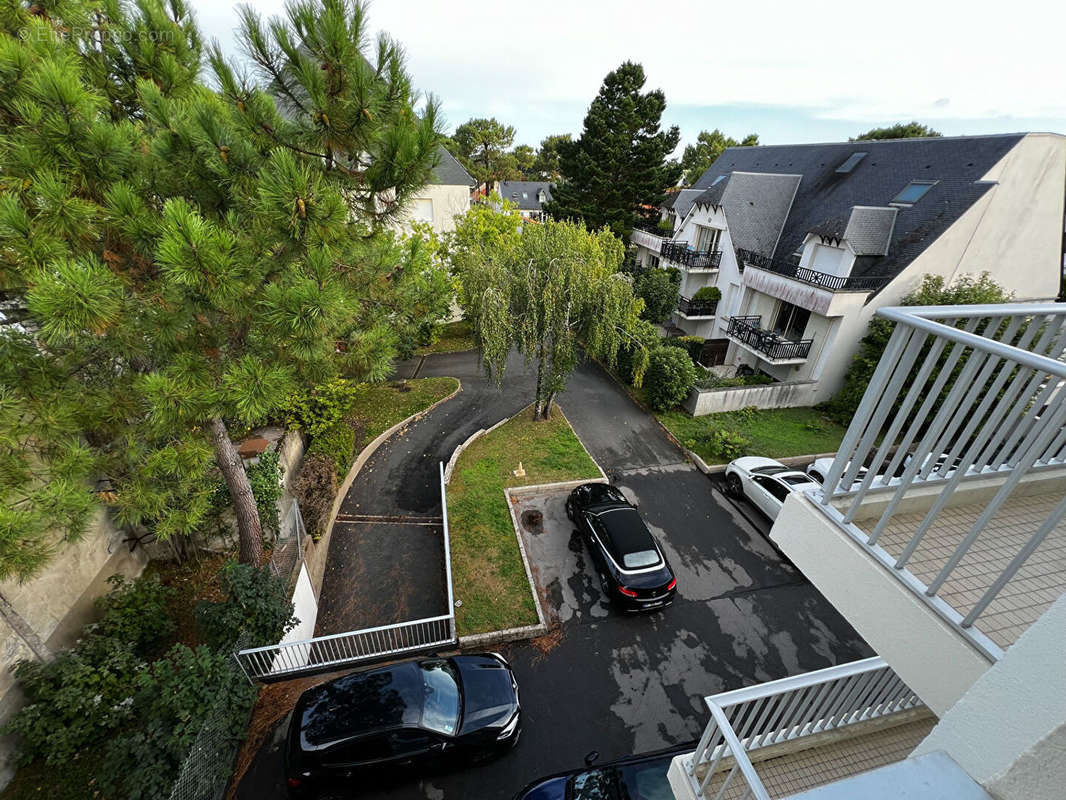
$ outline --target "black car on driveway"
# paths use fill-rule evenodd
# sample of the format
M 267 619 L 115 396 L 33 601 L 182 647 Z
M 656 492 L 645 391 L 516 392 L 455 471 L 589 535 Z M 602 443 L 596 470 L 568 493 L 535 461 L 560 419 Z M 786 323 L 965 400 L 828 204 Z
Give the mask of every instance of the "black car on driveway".
M 406 661 L 347 675 L 311 688 L 301 695 L 292 713 L 286 747 L 286 771 L 290 797 L 315 797 L 320 790 L 340 787 L 348 781 L 354 783 L 371 773 L 441 761 L 476 760 L 503 752 L 516 743 L 520 733 L 520 710 L 516 680 L 507 662 L 497 654 L 482 654 Z
M 676 579 L 661 549 L 637 510 L 615 486 L 599 483 L 587 483 L 574 488 L 566 502 L 566 515 L 574 522 L 594 561 L 603 591 L 609 599 L 625 609 L 636 611 L 658 609 L 672 602 L 676 593 Z

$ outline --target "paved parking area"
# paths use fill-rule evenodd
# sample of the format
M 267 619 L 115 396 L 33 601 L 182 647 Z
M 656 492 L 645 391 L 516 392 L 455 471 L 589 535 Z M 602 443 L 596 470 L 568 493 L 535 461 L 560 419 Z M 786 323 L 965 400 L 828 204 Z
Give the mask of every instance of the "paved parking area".
M 614 480 L 636 497 L 643 516 L 664 547 L 678 577 L 678 597 L 670 608 L 650 614 L 626 615 L 603 603 L 598 583 L 583 547 L 572 541 L 560 507 L 549 511 L 541 541 L 531 544 L 531 559 L 545 590 L 549 613 L 560 621 L 548 637 L 498 648 L 511 662 L 520 685 L 524 710 L 523 737 L 514 751 L 488 764 L 409 778 L 403 782 L 378 789 L 360 782 L 344 797 L 508 800 L 525 784 L 541 775 L 580 766 L 587 751 L 598 750 L 602 761 L 691 741 L 699 737 L 707 717 L 702 699 L 705 695 L 867 657 L 872 652 L 830 604 L 771 546 L 763 534 L 697 470 L 688 464 L 660 427 L 593 363 L 579 367 L 560 403 L 585 445 Z M 237 796 L 257 800 L 282 796 L 281 753 L 274 744 L 263 749 Z

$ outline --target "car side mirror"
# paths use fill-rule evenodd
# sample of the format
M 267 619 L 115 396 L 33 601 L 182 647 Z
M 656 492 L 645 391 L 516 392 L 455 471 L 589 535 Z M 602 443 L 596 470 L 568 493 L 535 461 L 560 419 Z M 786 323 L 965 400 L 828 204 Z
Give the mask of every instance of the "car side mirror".
M 586 767 L 591 767 L 599 758 L 599 752 L 595 750 L 591 750 L 584 758 L 584 763 Z

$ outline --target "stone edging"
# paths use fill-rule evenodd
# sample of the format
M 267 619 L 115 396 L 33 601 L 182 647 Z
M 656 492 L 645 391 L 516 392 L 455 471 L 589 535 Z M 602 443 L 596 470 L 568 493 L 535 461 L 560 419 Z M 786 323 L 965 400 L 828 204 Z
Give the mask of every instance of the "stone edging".
M 455 466 L 460 455 L 464 451 L 479 438 L 495 430 L 514 417 L 509 417 L 503 419 L 486 429 L 480 429 L 474 433 L 463 442 L 456 447 L 445 468 L 444 475 L 444 480 L 445 484 L 449 484 Z
M 512 499 L 522 495 L 533 494 L 543 491 L 561 490 L 592 482 L 608 482 L 605 473 L 574 431 L 575 436 L 602 477 L 508 488 L 504 489 L 504 498 L 508 508 L 528 583 L 535 605 L 538 620 L 535 624 L 459 637 L 459 647 L 477 647 L 535 638 L 546 634 L 549 629 L 539 593 L 533 578 L 530 564 Z M 449 462 L 449 467 L 453 467 L 461 448 L 465 449 L 472 441 L 508 421 L 511 417 L 500 422 L 489 429 L 477 432 L 459 447 Z M 563 417 L 573 432 L 573 428 L 564 413 Z M 450 477 L 450 472 L 446 471 L 446 482 Z M 555 409 L 562 413 L 557 405 Z M 517 413 L 525 411 L 528 406 Z

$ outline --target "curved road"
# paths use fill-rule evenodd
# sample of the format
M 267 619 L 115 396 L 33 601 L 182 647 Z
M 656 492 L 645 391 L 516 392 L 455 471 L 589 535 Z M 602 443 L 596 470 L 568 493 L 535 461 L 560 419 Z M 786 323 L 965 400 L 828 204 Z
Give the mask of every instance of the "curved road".
M 360 783 L 342 797 L 508 800 L 526 783 L 539 776 L 580 766 L 585 753 L 596 749 L 604 760 L 696 740 L 707 719 L 702 696 L 866 657 L 872 652 L 837 612 L 692 465 L 662 431 L 596 364 L 587 361 L 576 370 L 559 401 L 581 440 L 613 480 L 635 493 L 646 521 L 665 546 L 679 579 L 677 601 L 663 612 L 625 617 L 605 606 L 581 545 L 570 548 L 564 525 L 553 541 L 531 552 L 550 614 L 558 623 L 549 637 L 500 647 L 512 665 L 522 689 L 524 716 L 522 740 L 512 753 L 483 765 L 418 776 L 378 789 Z M 419 375 L 458 375 L 464 390 L 381 448 L 346 500 L 346 509 L 373 508 L 426 516 L 438 513 L 437 467 L 468 434 L 513 414 L 530 401 L 533 381 L 516 358 L 501 392 L 478 374 L 474 353 L 427 358 Z M 239 799 L 283 798 L 279 728 L 274 740 L 262 749 L 238 789 Z M 359 590 L 349 575 L 345 592 Z

